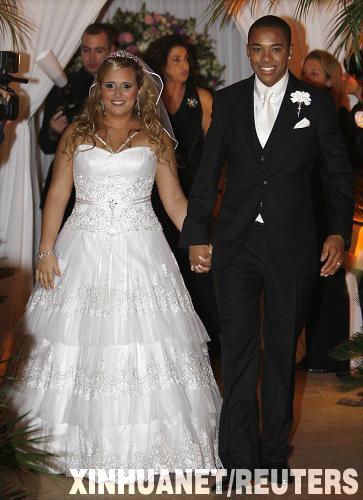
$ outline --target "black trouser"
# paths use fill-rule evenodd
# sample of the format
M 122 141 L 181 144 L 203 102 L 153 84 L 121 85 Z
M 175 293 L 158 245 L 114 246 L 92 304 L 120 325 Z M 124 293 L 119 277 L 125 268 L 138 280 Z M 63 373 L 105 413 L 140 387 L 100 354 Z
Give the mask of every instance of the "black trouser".
M 304 323 L 307 306 L 311 289 L 312 276 L 292 278 L 279 275 L 274 269 L 263 224 L 255 223 L 238 257 L 224 270 L 215 272 L 215 279 L 222 331 L 221 337 L 222 353 L 222 378 L 224 389 L 224 397 L 220 421 L 219 440 L 219 452 L 224 468 L 256 468 L 286 462 L 288 453 L 287 443 L 293 420 L 293 403 L 296 342 Z M 259 411 L 256 394 L 260 352 L 259 315 L 260 293 L 264 289 L 264 343 L 263 370 L 261 388 L 262 412 L 262 434 L 260 440 L 259 429 Z

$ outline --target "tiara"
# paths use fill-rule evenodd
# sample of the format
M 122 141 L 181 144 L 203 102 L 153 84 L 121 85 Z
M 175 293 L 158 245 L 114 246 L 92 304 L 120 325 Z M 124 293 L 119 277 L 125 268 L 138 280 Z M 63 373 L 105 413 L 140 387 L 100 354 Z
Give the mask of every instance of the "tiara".
M 106 61 L 112 58 L 119 58 L 132 60 L 136 63 L 141 66 L 142 64 L 141 59 L 139 58 L 135 55 L 125 50 L 120 49 L 118 50 L 113 52 L 107 56 L 104 60 L 105 61 Z

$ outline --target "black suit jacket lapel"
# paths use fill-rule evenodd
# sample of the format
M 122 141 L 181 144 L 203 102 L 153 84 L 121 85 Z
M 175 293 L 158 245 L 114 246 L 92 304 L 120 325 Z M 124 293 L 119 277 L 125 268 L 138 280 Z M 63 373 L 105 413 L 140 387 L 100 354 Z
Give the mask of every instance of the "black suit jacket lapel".
M 302 90 L 301 83 L 292 73 L 289 73 L 289 80 L 275 123 L 264 149 L 266 163 L 269 159 L 275 146 L 279 147 L 283 144 L 285 139 L 284 135 L 288 130 L 293 129 L 294 125 L 298 120 L 297 113 L 297 105 L 291 101 L 291 93 L 297 90 Z
M 242 137 L 240 143 L 242 144 L 246 143 L 252 147 L 256 156 L 259 156 L 261 148 L 256 132 L 254 116 L 254 85 L 255 75 L 252 75 L 247 81 L 245 85 L 239 89 L 238 99 L 241 104 L 238 108 L 238 112 L 236 116 L 236 125 Z M 250 164 L 252 170 L 255 170 L 255 165 Z

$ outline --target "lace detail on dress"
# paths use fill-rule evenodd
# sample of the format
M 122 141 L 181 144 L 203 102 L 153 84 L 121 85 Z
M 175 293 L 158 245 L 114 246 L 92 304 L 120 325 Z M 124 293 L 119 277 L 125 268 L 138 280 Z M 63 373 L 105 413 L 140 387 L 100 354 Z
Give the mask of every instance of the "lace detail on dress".
M 144 364 L 141 371 L 139 357 L 144 355 L 131 353 L 128 346 L 109 346 L 98 353 L 100 358 L 95 365 L 90 360 L 91 370 L 85 362 L 86 357 L 92 360 L 98 347 L 92 349 L 82 348 L 74 348 L 64 353 L 70 359 L 67 368 L 59 364 L 59 354 L 56 348 L 48 340 L 43 339 L 40 345 L 32 350 L 29 355 L 27 342 L 23 339 L 22 345 L 18 349 L 13 371 L 17 383 L 32 389 L 49 390 L 59 393 L 68 393 L 79 396 L 85 401 L 106 400 L 104 398 L 121 399 L 127 395 L 133 397 L 137 394 L 144 397 L 152 395 L 156 391 L 164 390 L 172 386 L 186 387 L 191 390 L 216 388 L 212 371 L 208 359 L 208 348 L 193 345 L 183 346 L 170 345 L 162 351 L 153 352 L 146 350 Z
M 128 177 L 116 175 L 104 176 L 90 176 L 74 175 L 77 197 L 74 209 L 66 224 L 76 230 L 83 230 L 93 232 L 105 232 L 109 234 L 114 234 L 144 230 L 151 231 L 161 230 L 161 226 L 153 210 L 150 199 L 150 195 L 154 180 L 154 176 L 140 177 Z
M 131 206 L 127 207 L 123 206 L 118 207 L 116 206 L 114 210 L 111 205 L 102 207 L 98 206 L 76 204 L 71 215 L 65 224 L 76 230 L 83 230 L 93 232 L 102 232 L 110 234 L 118 234 L 124 232 L 131 232 L 144 230 L 151 231 L 162 230 L 161 226 L 156 216 L 152 210 L 151 201 L 143 205 Z
M 210 428 L 204 428 L 198 421 L 188 426 L 177 420 L 166 420 L 162 422 L 164 430 L 166 426 L 180 437 L 175 443 L 172 438 L 166 439 L 162 432 L 155 433 L 152 439 L 148 444 L 147 449 L 139 441 L 135 442 L 130 432 L 130 427 L 121 427 L 114 429 L 112 439 L 102 436 L 102 443 L 95 447 L 95 443 L 100 440 L 78 429 L 76 442 L 64 438 L 60 440 L 61 449 L 76 450 L 65 455 L 52 458 L 48 461 L 50 472 L 64 473 L 69 475 L 69 469 L 92 469 L 96 467 L 106 469 L 124 469 L 126 475 L 128 469 L 142 469 L 146 471 L 153 469 L 156 475 L 163 469 L 167 469 L 171 473 L 178 469 L 211 469 L 222 466 L 217 452 L 218 442 L 218 435 L 216 431 L 212 434 L 211 429 L 218 427 L 215 418 L 209 422 Z M 122 443 L 127 453 L 116 452 L 114 442 Z M 59 449 L 48 447 L 47 451 L 59 454 Z
M 72 315 L 77 313 L 95 317 L 130 317 L 141 314 L 170 311 L 177 312 L 182 311 L 186 313 L 195 314 L 190 297 L 183 282 L 177 282 L 173 272 L 169 271 L 166 264 L 162 264 L 160 272 L 151 273 L 149 277 L 142 276 L 134 277 L 132 281 L 120 278 L 116 285 L 110 286 L 108 276 L 100 278 L 92 277 L 92 284 L 85 279 L 81 287 L 75 290 L 69 290 L 67 283 L 67 269 L 63 273 L 63 280 L 52 290 L 47 290 L 40 287 L 34 291 L 26 309 L 30 311 L 39 306 L 50 308 Z M 63 265 L 60 259 L 61 270 Z
M 92 176 L 74 175 L 74 181 L 77 197 L 83 199 L 91 201 L 99 201 L 118 200 L 124 202 L 151 195 L 151 191 L 154 183 L 154 176 L 152 175 L 145 177 L 129 177 L 117 175 L 99 176 Z

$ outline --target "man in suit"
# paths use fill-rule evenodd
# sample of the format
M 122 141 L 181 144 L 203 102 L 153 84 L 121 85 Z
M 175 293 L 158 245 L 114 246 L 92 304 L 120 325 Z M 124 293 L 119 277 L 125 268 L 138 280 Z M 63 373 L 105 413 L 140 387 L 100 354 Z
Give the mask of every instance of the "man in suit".
M 249 30 L 247 51 L 255 75 L 217 92 L 214 100 L 212 122 L 206 138 L 202 159 L 190 197 L 188 211 L 181 237 L 181 245 L 189 248 L 191 268 L 196 272 L 207 272 L 210 265 L 208 224 L 211 219 L 221 168 L 227 162 L 226 189 L 214 236 L 212 265 L 220 311 L 224 398 L 220 422 L 219 452 L 224 468 L 268 468 L 280 484 L 286 475 L 288 452 L 288 439 L 293 419 L 294 374 L 296 342 L 303 325 L 313 277 L 318 268 L 319 259 L 311 194 L 311 173 L 319 154 L 322 175 L 329 205 L 329 235 L 320 250 L 321 274 L 327 279 L 341 266 L 344 250 L 350 238 L 353 210 L 351 169 L 336 120 L 334 104 L 328 94 L 297 79 L 286 69 L 292 53 L 290 28 L 286 22 L 275 16 L 266 16 L 256 21 Z M 262 433 L 259 435 L 259 410 L 255 393 L 259 369 L 259 300 L 262 289 L 264 293 L 264 353 L 262 371 L 261 399 Z
M 39 143 L 40 147 L 45 154 L 54 154 L 60 139 L 65 129 L 69 124 L 75 115 L 79 113 L 88 95 L 90 87 L 104 59 L 111 51 L 115 49 L 113 29 L 109 25 L 101 23 L 95 23 L 86 27 L 82 37 L 80 52 L 82 63 L 82 67 L 76 72 L 69 75 L 69 81 L 66 89 L 67 95 L 64 95 L 65 89 L 60 89 L 56 86 L 53 86 L 45 101 L 43 121 L 39 134 Z M 66 104 L 71 104 L 71 109 L 65 113 Z

